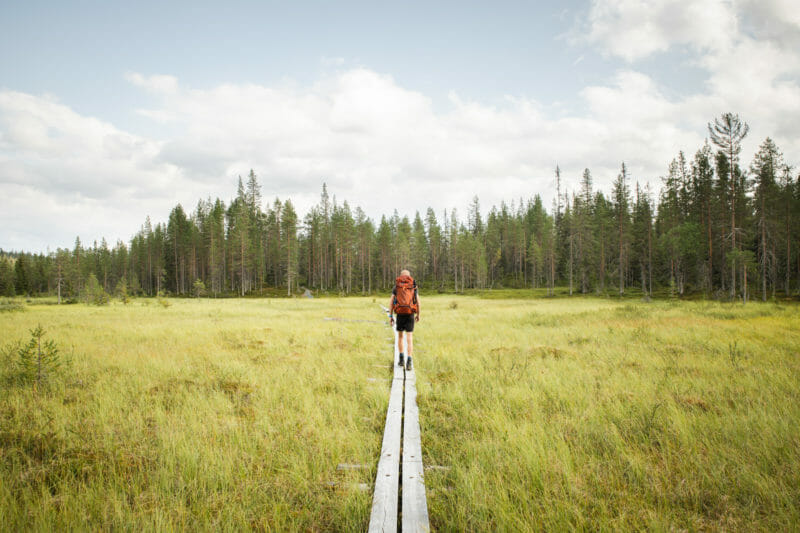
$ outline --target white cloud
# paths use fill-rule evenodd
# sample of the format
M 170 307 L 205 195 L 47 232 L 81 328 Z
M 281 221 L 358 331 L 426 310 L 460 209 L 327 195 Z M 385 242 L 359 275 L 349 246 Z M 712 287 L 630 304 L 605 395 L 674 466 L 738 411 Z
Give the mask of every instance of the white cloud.
M 746 31 L 759 39 L 774 41 L 784 48 L 797 48 L 800 44 L 800 10 L 795 0 L 740 0 L 739 4 L 742 10 L 742 18 Z
M 174 94 L 179 90 L 177 78 L 169 75 L 158 75 L 144 76 L 141 74 L 133 72 L 125 73 L 126 80 L 155 94 Z
M 724 111 L 737 111 L 753 126 L 742 157 L 746 162 L 766 135 L 772 135 L 791 163 L 800 151 L 800 91 L 797 83 L 798 55 L 775 40 L 759 40 L 738 32 L 722 47 L 660 14 L 650 22 L 658 45 L 652 51 L 684 43 L 697 50 L 694 60 L 708 71 L 707 92 L 676 99 L 653 79 L 631 67 L 616 73 L 607 83 L 586 87 L 578 95 L 588 111 L 584 114 L 556 112 L 532 98 L 508 97 L 499 105 L 490 105 L 450 92 L 446 109 L 436 109 L 428 96 L 403 86 L 391 77 L 362 67 L 337 71 L 306 87 L 287 80 L 276 85 L 224 84 L 208 89 L 194 89 L 171 77 L 128 73 L 125 78 L 150 94 L 156 104 L 136 112 L 175 132 L 167 141 L 157 141 L 127 132 L 101 120 L 81 115 L 54 99 L 9 91 L 0 91 L 0 196 L 19 199 L 0 215 L 0 247 L 27 248 L 70 245 L 78 233 L 86 242 L 104 235 L 111 241 L 130 238 L 148 214 L 159 222 L 178 201 L 190 212 L 196 201 L 209 195 L 228 200 L 235 194 L 236 177 L 254 169 L 259 176 L 266 199 L 290 197 L 302 214 L 317 200 L 323 181 L 337 198 L 362 207 L 375 219 L 396 209 L 404 215 L 433 206 L 437 213 L 456 206 L 463 215 L 471 198 L 477 194 L 485 211 L 493 204 L 541 194 L 547 206 L 553 193 L 553 169 L 560 164 L 567 187 L 576 188 L 583 167 L 591 168 L 597 188 L 607 190 L 624 159 L 635 180 L 656 182 L 679 149 L 691 153 L 703 144 L 706 123 Z M 601 41 L 610 52 L 633 58 L 640 56 L 615 47 L 622 41 L 609 37 Z M 630 20 L 623 2 L 612 2 L 620 21 Z M 610 18 L 596 35 L 626 33 L 607 22 Z M 709 10 L 728 6 L 713 2 Z
M 593 0 L 585 22 L 586 27 L 576 32 L 574 36 L 577 40 L 583 40 L 600 45 L 605 52 L 622 58 L 630 62 L 644 58 L 656 52 L 663 52 L 675 45 L 688 45 L 700 50 L 717 50 L 729 46 L 732 35 L 737 33 L 737 18 L 729 0 L 704 0 L 699 2 L 694 0 Z
M 626 122 L 636 116 L 627 132 L 635 135 L 638 127 L 642 135 L 649 135 L 652 128 L 664 130 L 659 137 L 680 146 L 692 137 L 685 134 L 724 112 L 736 112 L 751 125 L 750 138 L 746 141 L 743 158 L 748 159 L 766 136 L 773 136 L 790 159 L 800 152 L 800 21 L 800 11 L 792 0 L 709 0 L 701 2 L 690 0 L 594 0 L 579 28 L 573 31 L 573 41 L 588 42 L 605 53 L 632 62 L 642 62 L 654 54 L 671 50 L 681 53 L 686 62 L 703 68 L 707 74 L 703 93 L 672 100 L 663 96 L 652 82 L 631 70 L 618 73 L 614 86 L 584 89 L 583 95 L 593 107 L 596 117 Z
M 0 222 L 4 237 L 0 247 L 8 249 L 68 245 L 78 233 L 88 240 L 103 237 L 128 239 L 148 212 L 162 217 L 178 197 L 176 189 L 188 185 L 178 167 L 157 161 L 161 148 L 158 143 L 120 130 L 106 122 L 80 115 L 57 101 L 12 91 L 0 91 L 0 197 L 5 199 Z M 15 233 L 26 237 L 12 237 Z

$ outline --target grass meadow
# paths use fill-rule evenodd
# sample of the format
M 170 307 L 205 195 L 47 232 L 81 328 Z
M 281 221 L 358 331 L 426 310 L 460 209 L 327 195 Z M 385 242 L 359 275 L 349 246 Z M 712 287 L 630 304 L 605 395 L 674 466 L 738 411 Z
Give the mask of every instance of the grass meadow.
M 34 301 L 0 312 L 0 521 L 3 530 L 268 530 L 356 531 L 367 529 L 391 375 L 390 331 L 378 306 L 381 298 L 178 300 L 138 300 L 101 307 Z M 735 304 L 583 298 L 529 299 L 423 295 L 423 313 L 415 337 L 415 359 L 429 513 L 433 529 L 441 531 L 612 530 L 792 530 L 800 523 L 800 306 L 769 303 Z M 39 323 L 69 361 L 47 386 L 35 388 L 16 379 L 14 341 L 26 342 Z M 340 463 L 364 467 L 336 469 Z

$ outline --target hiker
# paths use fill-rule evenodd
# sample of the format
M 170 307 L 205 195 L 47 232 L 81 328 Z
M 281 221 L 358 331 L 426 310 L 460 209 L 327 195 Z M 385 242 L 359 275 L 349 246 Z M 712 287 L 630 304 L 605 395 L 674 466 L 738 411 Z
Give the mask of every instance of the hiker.
M 390 313 L 390 324 L 395 325 L 393 314 L 397 314 L 396 326 L 399 357 L 398 366 L 404 366 L 404 336 L 407 341 L 407 356 L 405 362 L 406 370 L 411 370 L 412 364 L 413 341 L 412 336 L 415 322 L 420 320 L 420 307 L 417 286 L 409 271 L 404 269 L 396 279 L 396 283 L 393 289 L 389 307 Z

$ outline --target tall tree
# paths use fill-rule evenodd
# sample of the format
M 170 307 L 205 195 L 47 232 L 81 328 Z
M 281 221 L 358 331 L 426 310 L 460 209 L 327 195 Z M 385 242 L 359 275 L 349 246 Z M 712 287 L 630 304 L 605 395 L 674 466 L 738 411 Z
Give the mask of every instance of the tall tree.
M 624 294 L 626 274 L 627 274 L 628 260 L 629 234 L 628 236 L 630 217 L 630 194 L 628 182 L 627 168 L 624 162 L 623 162 L 618 176 L 613 185 L 614 211 L 617 229 L 618 250 L 619 292 L 620 296 Z
M 23 253 L 18 255 L 14 263 L 14 286 L 16 294 L 25 295 L 30 295 L 31 291 L 30 286 L 30 272 L 27 255 Z
M 297 284 L 298 268 L 297 221 L 298 217 L 290 200 L 286 200 L 283 206 L 283 211 L 281 221 L 281 240 L 283 244 L 283 248 L 285 260 L 285 276 L 287 288 L 287 294 L 291 297 L 293 285 Z
M 10 258 L 4 255 L 0 254 L 0 296 L 4 296 L 11 297 L 15 296 L 16 292 L 14 274 L 14 267 Z
M 635 200 L 633 212 L 632 231 L 632 257 L 638 265 L 642 292 L 646 295 L 651 295 L 652 287 L 652 207 L 649 195 L 646 191 L 641 189 L 637 181 L 635 188 Z
M 591 229 L 591 222 L 593 207 L 592 176 L 588 168 L 582 173 L 580 193 L 575 198 L 573 212 L 575 229 L 576 249 L 575 261 L 577 265 L 581 292 L 587 294 L 589 287 L 589 278 L 593 255 L 593 241 Z
M 755 206 L 758 229 L 758 257 L 762 301 L 766 301 L 768 278 L 773 288 L 773 295 L 777 280 L 776 263 L 775 236 L 777 228 L 777 209 L 775 204 L 778 196 L 777 183 L 779 174 L 784 166 L 783 157 L 772 139 L 767 137 L 758 150 L 751 165 L 751 171 L 755 184 Z
M 441 268 L 442 259 L 445 257 L 444 250 L 444 241 L 441 228 L 438 223 L 434 210 L 430 207 L 427 209 L 425 222 L 427 234 L 427 240 L 429 247 L 429 264 L 433 281 L 441 287 L 443 282 Z
M 726 113 L 714 120 L 714 125 L 708 124 L 709 133 L 712 141 L 726 157 L 728 162 L 730 194 L 731 205 L 730 210 L 730 225 L 731 253 L 735 256 L 737 250 L 736 241 L 737 228 L 736 223 L 736 185 L 739 180 L 737 175 L 738 157 L 741 151 L 741 143 L 749 131 L 749 125 L 741 120 L 737 114 Z M 735 297 L 736 291 L 736 277 L 737 263 L 734 258 L 731 269 L 731 298 Z
M 713 289 L 714 273 L 714 241 L 715 237 L 714 230 L 715 225 L 714 208 L 715 203 L 714 194 L 714 177 L 713 158 L 710 147 L 707 141 L 701 149 L 696 152 L 692 165 L 692 215 L 700 224 L 705 244 L 705 259 L 702 269 L 702 278 L 701 283 L 707 291 Z

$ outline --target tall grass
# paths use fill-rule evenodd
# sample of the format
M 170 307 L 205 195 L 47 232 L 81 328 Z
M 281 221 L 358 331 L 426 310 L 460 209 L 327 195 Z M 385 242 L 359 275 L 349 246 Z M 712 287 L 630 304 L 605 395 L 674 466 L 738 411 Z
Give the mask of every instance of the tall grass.
M 432 526 L 439 530 L 787 530 L 800 522 L 800 309 L 796 306 L 624 301 L 586 298 L 513 299 L 445 295 L 425 297 L 423 318 L 415 335 L 415 358 L 428 502 Z M 0 345 L 29 338 L 28 330 L 40 323 L 73 364 L 46 390 L 36 390 L 11 379 L 13 353 L 0 360 L 0 530 L 363 530 L 367 526 L 391 375 L 389 331 L 373 298 L 302 300 L 170 300 L 170 307 L 146 299 L 104 307 L 32 305 L 0 315 Z M 367 468 L 336 470 L 339 463 L 364 464 Z
M 638 303 L 591 299 L 510 301 L 463 298 L 454 307 L 446 301 L 427 298 L 425 322 L 418 335 L 425 351 L 418 356 L 418 389 L 425 464 L 449 467 L 429 469 L 426 480 L 432 525 L 441 530 L 706 530 L 790 530 L 800 523 L 800 329 L 800 310 L 795 306 L 652 302 Z
M 216 302 L 179 300 L 167 308 L 145 301 L 103 308 L 78 305 L 58 308 L 30 306 L 22 313 L 5 313 L 0 320 L 0 339 L 23 338 L 31 326 L 42 322 L 48 334 L 73 358 L 73 370 L 45 394 L 4 380 L 0 403 L 0 529 L 45 531 L 95 529 L 285 530 L 289 529 L 358 530 L 368 522 L 372 494 L 357 487 L 373 482 L 390 382 L 368 378 L 388 375 L 389 364 L 387 334 L 382 324 L 323 320 L 329 317 L 351 319 L 380 318 L 379 308 L 369 300 L 257 300 Z M 336 471 L 339 463 L 367 464 L 364 470 Z

